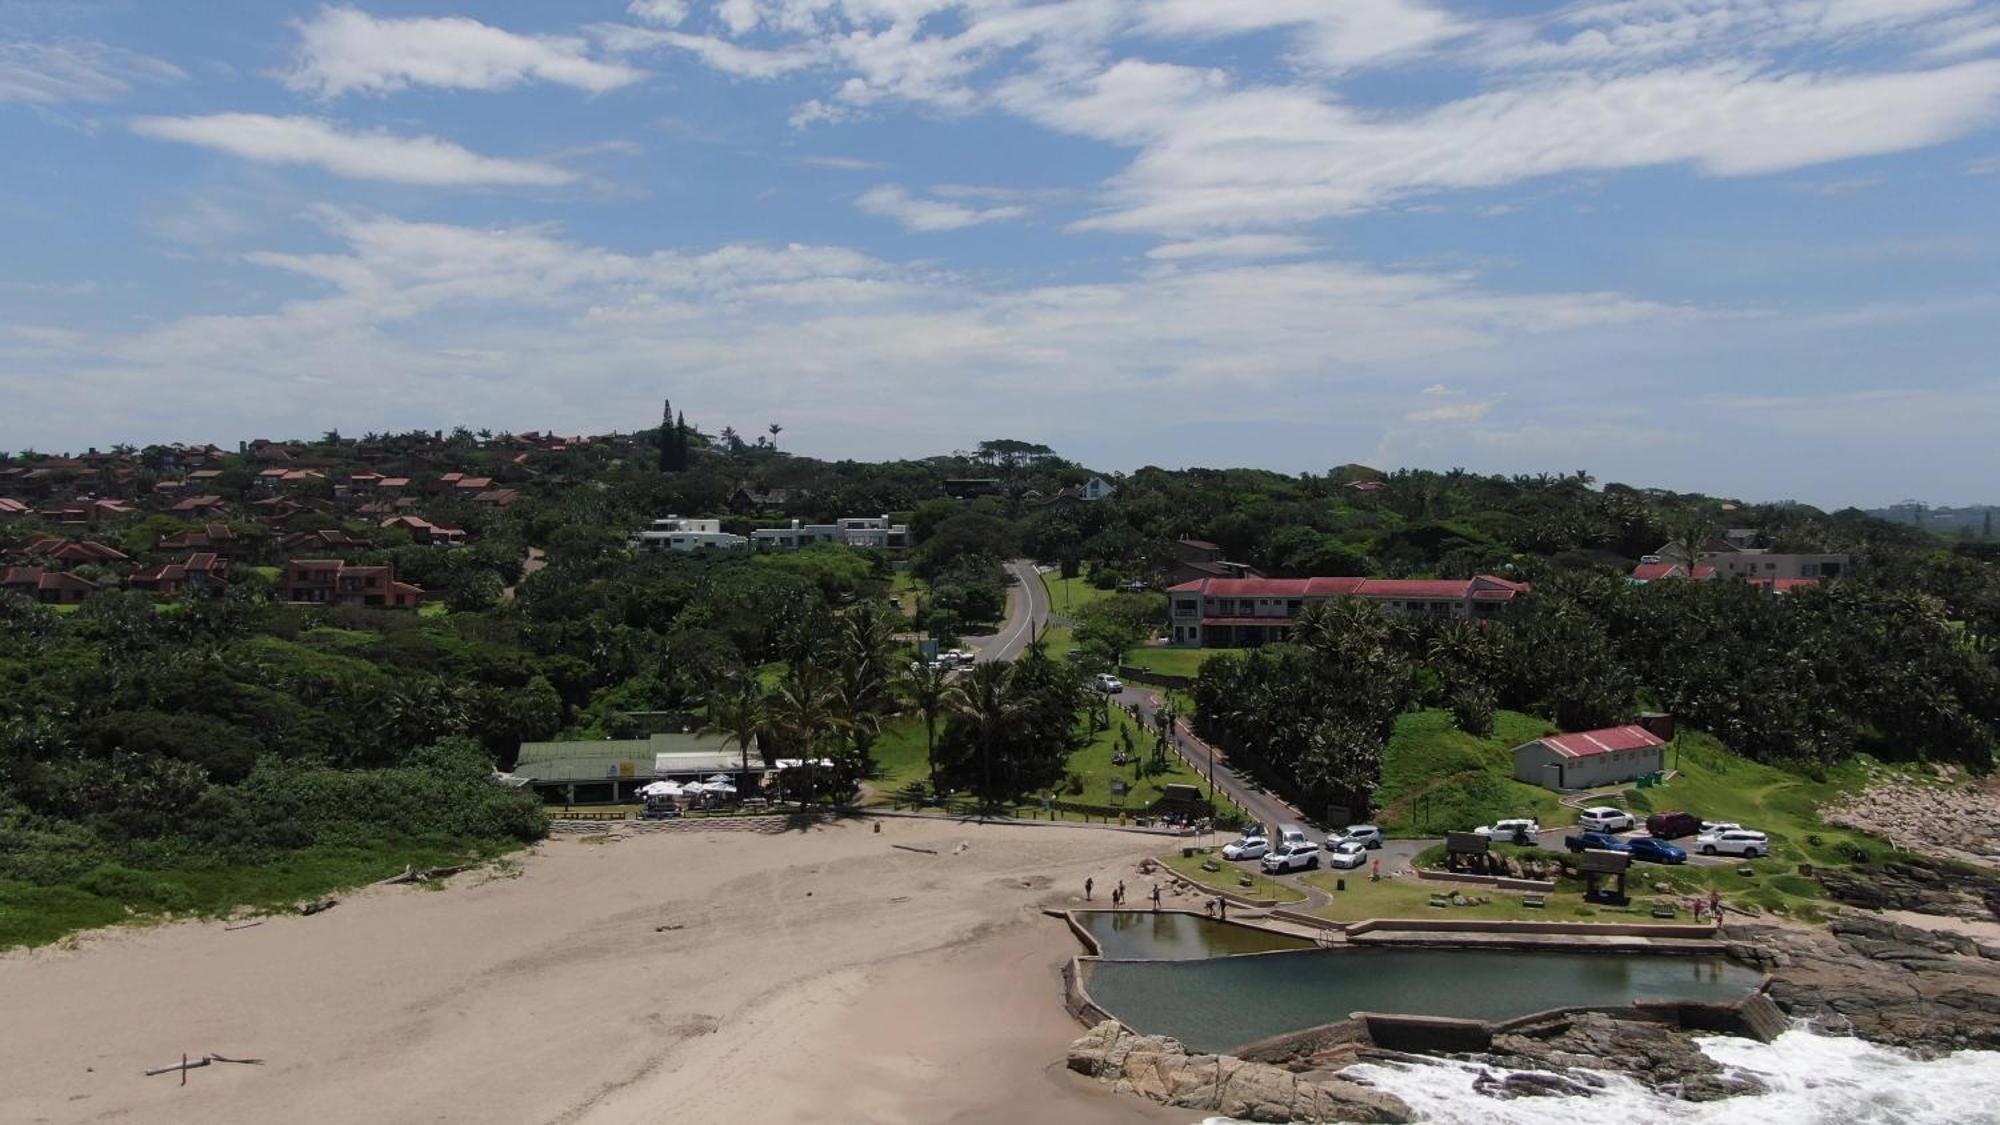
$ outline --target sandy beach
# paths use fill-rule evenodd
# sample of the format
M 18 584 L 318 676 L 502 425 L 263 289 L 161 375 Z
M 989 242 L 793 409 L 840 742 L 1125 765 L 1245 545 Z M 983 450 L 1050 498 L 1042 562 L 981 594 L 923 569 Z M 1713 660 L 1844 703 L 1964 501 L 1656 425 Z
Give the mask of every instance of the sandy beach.
M 0 956 L 0 1002 L 12 1033 L 0 1041 L 0 1119 L 9 1122 L 513 1122 L 631 1125 L 658 1122 L 1186 1122 L 1191 1116 L 1111 1094 L 1063 1069 L 1064 1048 L 1079 1030 L 1061 1008 L 1059 970 L 1076 943 L 1042 908 L 1078 900 L 1087 875 L 1104 891 L 1159 842 L 1112 831 L 887 820 L 878 835 L 867 822 L 769 836 L 735 832 L 642 834 L 603 844 L 556 838 L 519 857 L 519 872 L 468 872 L 442 890 L 387 886 L 348 896 L 336 910 L 225 933 L 221 923 L 187 923 L 89 934 L 68 946 Z M 141 1076 L 187 1052 L 265 1058 L 265 1066 L 216 1065 L 178 1078 Z

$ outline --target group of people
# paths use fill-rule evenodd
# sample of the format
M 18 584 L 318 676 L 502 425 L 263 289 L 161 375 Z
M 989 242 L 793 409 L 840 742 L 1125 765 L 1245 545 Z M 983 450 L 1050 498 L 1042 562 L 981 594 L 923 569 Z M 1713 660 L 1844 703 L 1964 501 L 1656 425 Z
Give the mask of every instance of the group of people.
M 1121 879 L 1113 890 L 1111 896 L 1111 902 L 1114 907 L 1123 907 L 1127 898 L 1127 890 L 1125 882 Z M 1160 885 L 1155 881 L 1150 888 L 1150 897 L 1153 911 L 1157 912 L 1160 908 L 1162 893 Z M 1094 877 L 1087 877 L 1084 886 L 1086 901 L 1092 901 L 1094 893 Z

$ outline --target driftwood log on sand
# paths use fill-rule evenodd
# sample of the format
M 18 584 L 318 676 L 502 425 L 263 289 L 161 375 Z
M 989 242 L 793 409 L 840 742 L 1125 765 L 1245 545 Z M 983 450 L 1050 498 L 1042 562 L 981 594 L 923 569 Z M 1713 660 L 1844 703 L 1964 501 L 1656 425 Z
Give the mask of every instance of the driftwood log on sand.
M 907 851 L 931 855 L 936 855 L 939 853 L 934 849 L 926 848 L 903 844 L 898 843 L 890 845 L 895 848 Z
M 380 881 L 375 885 L 390 885 L 427 882 L 431 880 L 445 877 L 468 870 L 477 865 L 472 863 L 417 869 L 412 865 L 407 867 L 404 872 Z
M 248 1065 L 263 1065 L 264 1060 L 257 1058 L 233 1058 L 210 1052 L 192 1060 L 184 1053 L 179 1063 L 151 1069 L 144 1072 L 146 1076 L 157 1076 L 162 1074 L 179 1072 L 182 1087 L 187 1084 L 187 1072 L 193 1069 L 207 1067 L 217 1063 L 228 1063 Z

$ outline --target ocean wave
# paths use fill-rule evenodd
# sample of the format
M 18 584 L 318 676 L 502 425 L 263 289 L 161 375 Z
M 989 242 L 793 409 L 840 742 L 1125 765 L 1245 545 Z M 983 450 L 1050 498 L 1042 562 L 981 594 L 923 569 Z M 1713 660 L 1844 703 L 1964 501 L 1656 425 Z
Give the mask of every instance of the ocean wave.
M 1592 1096 L 1549 1096 L 1502 1100 L 1475 1092 L 1472 1082 L 1488 1066 L 1440 1059 L 1436 1065 L 1362 1064 L 1347 1069 L 1343 1076 L 1361 1079 L 1406 1101 L 1423 1125 L 1602 1125 L 1607 1121 L 1671 1122 L 1677 1125 L 1738 1125 L 1767 1122 L 1789 1125 L 2000 1125 L 2000 1052 L 1966 1050 L 1927 1061 L 1855 1038 L 1820 1035 L 1800 1027 L 1767 1044 L 1731 1036 L 1703 1038 L 1701 1049 L 1724 1066 L 1761 1078 L 1769 1093 L 1695 1104 L 1653 1092 L 1623 1075 L 1603 1074 L 1604 1088 Z M 1225 1118 L 1211 1118 L 1203 1125 L 1238 1125 Z

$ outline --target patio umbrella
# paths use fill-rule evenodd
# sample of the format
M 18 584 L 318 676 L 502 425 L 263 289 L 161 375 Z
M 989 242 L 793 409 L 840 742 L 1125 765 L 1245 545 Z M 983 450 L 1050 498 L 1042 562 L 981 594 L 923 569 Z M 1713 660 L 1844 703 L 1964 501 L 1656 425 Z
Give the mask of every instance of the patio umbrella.
M 681 791 L 686 794 L 693 795 L 700 795 L 706 792 L 710 791 L 710 787 L 701 782 L 691 782 L 682 787 Z
M 732 784 L 725 782 L 721 783 L 709 783 L 706 787 L 707 793 L 734 796 L 737 791 L 736 787 Z
M 732 779 L 730 775 L 718 773 L 711 775 L 704 780 L 711 785 L 715 785 L 719 784 L 724 785 L 732 784 Z
M 681 794 L 682 788 L 674 782 L 666 780 L 651 782 L 639 790 L 640 795 L 648 797 L 677 796 Z

